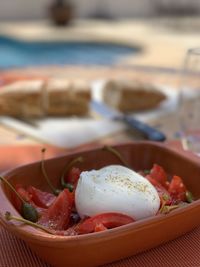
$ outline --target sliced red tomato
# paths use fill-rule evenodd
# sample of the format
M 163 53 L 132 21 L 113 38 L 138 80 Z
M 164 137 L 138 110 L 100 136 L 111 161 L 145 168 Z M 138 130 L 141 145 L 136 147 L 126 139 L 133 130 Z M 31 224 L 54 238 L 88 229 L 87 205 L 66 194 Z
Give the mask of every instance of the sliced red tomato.
M 75 185 L 77 184 L 79 178 L 81 173 L 80 169 L 76 167 L 72 167 L 68 174 L 67 181 L 72 184 Z
M 77 232 L 80 234 L 85 234 L 94 232 L 96 228 L 99 225 L 103 226 L 108 229 L 113 228 L 131 223 L 132 222 L 134 222 L 134 219 L 126 215 L 118 213 L 103 213 L 89 218 L 84 221 L 85 222 L 80 223 L 77 229 Z
M 107 228 L 101 223 L 100 223 L 96 225 L 94 231 L 95 232 L 99 232 L 107 230 L 109 228 Z
M 38 223 L 55 230 L 65 230 L 68 226 L 70 220 L 70 216 L 72 207 L 72 199 L 71 194 L 68 189 L 64 189 L 59 195 L 52 204 L 43 214 L 39 220 Z
M 144 177 L 156 188 L 156 189 L 160 187 L 163 188 L 163 186 L 155 179 L 150 175 L 149 174 Z
M 32 196 L 31 194 L 24 189 L 22 185 L 18 184 L 15 187 L 15 188 L 18 193 L 22 198 L 25 201 L 29 203 L 31 202 Z M 22 202 L 19 198 L 14 192 L 12 195 L 12 201 L 15 208 L 20 212 L 21 212 L 22 206 Z
M 45 210 L 44 208 L 39 206 L 34 202 L 32 200 L 32 194 L 25 189 L 22 185 L 18 184 L 15 187 L 16 190 L 19 194 L 24 200 L 25 201 L 29 203 L 36 208 L 36 209 L 38 213 L 39 217 L 43 214 Z M 19 198 L 14 192 L 12 195 L 12 202 L 15 208 L 21 213 L 22 209 L 22 202 Z
M 150 175 L 146 175 L 146 179 L 148 179 L 155 188 L 156 189 L 158 193 L 160 198 L 161 204 L 162 206 L 162 203 L 166 203 L 167 205 L 171 205 L 172 201 L 171 195 L 170 194 L 165 187 L 162 186 L 157 180 L 153 179 Z
M 179 202 L 182 201 L 186 201 L 186 192 L 187 190 L 185 185 L 184 184 L 182 179 L 181 178 L 181 177 L 174 175 L 169 185 L 169 189 L 168 190 L 170 194 L 173 199 L 174 200 Z
M 152 178 L 158 182 L 163 186 L 166 188 L 168 187 L 167 175 L 165 171 L 160 165 L 156 164 L 154 164 L 152 169 L 150 170 L 150 174 L 149 174 Z
M 32 186 L 30 186 L 30 188 L 29 186 L 27 190 L 32 196 L 32 201 L 39 207 L 43 208 L 47 208 L 53 203 L 56 198 L 56 196 L 48 192 L 45 192 L 38 189 Z

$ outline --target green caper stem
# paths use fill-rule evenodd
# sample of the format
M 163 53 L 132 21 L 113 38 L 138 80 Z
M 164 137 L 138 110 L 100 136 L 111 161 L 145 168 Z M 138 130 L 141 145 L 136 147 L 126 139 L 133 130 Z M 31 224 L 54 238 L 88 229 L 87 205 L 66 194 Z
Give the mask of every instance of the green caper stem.
M 118 151 L 112 147 L 111 146 L 107 146 L 107 145 L 103 147 L 103 150 L 109 151 L 110 152 L 116 156 L 122 163 L 124 165 L 129 168 L 131 167 L 129 165 L 119 152 L 120 151 Z
M 23 203 L 27 203 L 25 201 L 15 189 L 11 184 L 12 183 L 8 182 L 9 181 L 4 178 L 5 177 L 0 176 L 0 180 L 1 180 L 14 192 Z
M 44 163 L 45 155 L 45 153 L 46 149 L 44 148 L 41 150 L 42 154 L 41 167 L 42 173 L 47 182 L 53 193 L 53 194 L 57 196 L 60 192 L 60 190 L 56 189 L 52 184 L 47 174 Z
M 77 163 L 79 163 L 83 162 L 83 157 L 79 156 L 81 157 L 78 157 L 74 159 L 69 163 L 66 165 L 61 176 L 60 181 L 61 179 L 61 184 L 63 188 L 68 188 L 70 190 L 71 190 L 70 188 L 73 188 L 68 184 L 70 183 L 66 183 L 65 180 L 65 176 L 67 172 L 71 169 L 71 167 Z
M 11 213 L 10 212 L 6 212 L 4 218 L 5 216 L 5 219 L 9 221 L 12 220 L 18 221 L 24 223 L 33 227 L 38 228 L 50 234 L 53 234 L 50 230 L 45 227 L 43 227 L 43 226 L 30 221 L 23 218 L 18 217 L 11 215 Z

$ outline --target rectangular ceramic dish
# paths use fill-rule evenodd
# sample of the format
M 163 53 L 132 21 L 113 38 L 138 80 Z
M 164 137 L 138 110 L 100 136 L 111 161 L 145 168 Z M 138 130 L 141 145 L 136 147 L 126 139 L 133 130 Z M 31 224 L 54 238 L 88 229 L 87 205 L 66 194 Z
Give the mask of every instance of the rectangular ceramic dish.
M 168 173 L 173 174 L 180 175 L 183 179 L 187 187 L 193 194 L 196 200 L 192 203 L 184 207 L 179 208 L 166 215 L 160 215 L 135 222 L 131 224 L 102 232 L 78 236 L 65 237 L 51 235 L 31 227 L 15 222 L 7 222 L 4 218 L 5 211 L 9 211 L 14 215 L 20 216 L 11 203 L 9 191 L 2 183 L 0 187 L 0 220 L 2 224 L 6 229 L 22 239 L 42 258 L 54 266 L 61 267 L 96 266 L 115 261 L 135 254 L 144 250 L 152 248 L 177 237 L 196 227 L 200 224 L 200 162 L 197 158 L 188 156 L 182 152 L 177 152 L 166 147 L 165 145 L 151 142 L 140 142 L 138 143 L 129 143 L 115 146 L 121 153 L 128 162 L 135 170 L 148 169 L 155 163 L 159 164 L 165 168 Z M 58 178 L 67 162 L 79 155 L 83 156 L 85 160 L 79 167 L 83 170 L 98 169 L 106 165 L 119 163 L 115 156 L 99 147 L 95 149 L 51 159 L 45 162 L 46 169 L 55 185 L 58 183 Z M 35 162 L 7 172 L 3 175 L 13 183 L 20 183 L 25 186 L 28 185 L 33 185 L 41 189 L 48 191 L 48 187 L 41 173 L 40 166 L 40 162 Z

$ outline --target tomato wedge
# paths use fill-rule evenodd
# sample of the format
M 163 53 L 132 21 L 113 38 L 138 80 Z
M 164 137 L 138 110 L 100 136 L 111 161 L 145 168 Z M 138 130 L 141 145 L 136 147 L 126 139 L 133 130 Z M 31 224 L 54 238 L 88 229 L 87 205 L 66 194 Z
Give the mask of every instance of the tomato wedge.
M 169 185 L 169 189 L 168 190 L 171 196 L 174 200 L 179 202 L 182 201 L 186 201 L 186 190 L 187 192 L 186 186 L 185 186 L 181 177 L 174 175 Z
M 158 164 L 154 164 L 152 170 L 151 168 L 150 173 L 149 175 L 155 180 L 160 183 L 163 187 L 168 188 L 167 174 L 166 173 L 164 169 L 159 165 Z
M 32 186 L 29 186 L 27 190 L 30 195 L 31 193 L 32 197 L 32 201 L 39 207 L 43 208 L 47 208 L 53 203 L 56 198 L 56 196 L 48 192 L 45 192 L 38 189 Z
M 32 198 L 32 194 L 21 185 L 19 184 L 18 183 L 15 187 L 15 189 L 24 200 L 25 201 L 29 203 L 34 207 L 35 207 L 38 213 L 39 217 L 42 215 L 45 210 L 43 207 L 39 206 L 34 202 Z M 14 192 L 11 197 L 12 198 L 12 202 L 15 208 L 21 213 L 22 211 L 22 202 L 19 198 Z
M 52 204 L 43 214 L 39 220 L 38 223 L 55 230 L 64 230 L 68 227 L 70 219 L 70 217 L 72 206 L 72 199 L 71 194 L 68 189 L 64 189 L 59 195 Z
M 99 225 L 102 229 L 103 226 L 108 229 L 113 228 L 131 223 L 132 222 L 134 222 L 134 219 L 126 215 L 118 213 L 103 213 L 89 218 L 84 221 L 85 222 L 80 223 L 78 227 L 77 228 L 77 232 L 80 234 L 85 234 L 94 232 L 96 230 L 97 232 Z
M 68 182 L 74 185 L 76 185 L 80 176 L 81 172 L 79 168 L 75 167 L 72 167 L 68 174 L 67 181 Z
M 165 202 L 168 205 L 172 204 L 172 199 L 170 194 L 166 188 L 161 185 L 158 181 L 154 179 L 149 175 L 147 175 L 146 178 L 153 185 L 157 191 L 160 198 L 161 204 Z
M 25 201 L 29 203 L 31 203 L 32 195 L 28 192 L 26 191 L 22 185 L 18 184 L 15 187 L 15 189 L 24 200 Z M 15 193 L 12 193 L 12 201 L 15 208 L 20 212 L 21 212 L 22 206 L 22 202 L 19 198 Z
M 99 232 L 107 230 L 109 228 L 107 228 L 101 223 L 100 223 L 96 225 L 94 231 L 95 232 Z

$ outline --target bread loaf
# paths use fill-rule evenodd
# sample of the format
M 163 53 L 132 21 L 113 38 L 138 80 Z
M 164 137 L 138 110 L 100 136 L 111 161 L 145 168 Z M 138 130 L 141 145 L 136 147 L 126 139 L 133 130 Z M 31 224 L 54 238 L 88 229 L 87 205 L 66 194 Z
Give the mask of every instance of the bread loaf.
M 40 80 L 34 80 L 30 81 L 19 81 L 12 84 L 1 87 L 0 94 L 0 115 L 6 115 L 20 117 L 40 117 L 44 115 L 44 110 L 43 106 L 45 95 L 45 85 L 44 81 Z
M 54 115 L 52 116 L 59 115 L 57 116 L 74 115 L 84 115 L 88 113 L 89 109 L 89 105 L 91 98 L 91 89 L 89 84 L 83 81 L 78 81 L 80 80 L 69 82 L 71 81 L 65 80 L 52 79 L 47 82 L 46 89 L 48 102 L 47 105 L 47 109 L 46 113 L 49 115 Z
M 0 115 L 6 115 L 18 117 L 41 117 L 45 115 L 48 116 L 59 116 L 78 115 L 82 116 L 87 114 L 89 110 L 89 106 L 91 97 L 91 91 L 90 84 L 83 81 L 76 81 L 70 82 L 69 80 L 61 79 L 49 79 L 48 81 L 36 80 L 15 82 L 13 84 L 2 87 L 0 91 Z
M 166 99 L 165 94 L 156 88 L 156 86 L 135 81 L 130 81 L 115 80 L 111 81 L 107 81 L 103 89 L 103 99 L 107 105 L 126 113 L 129 112 L 139 111 L 151 109 L 157 107 L 162 101 Z

